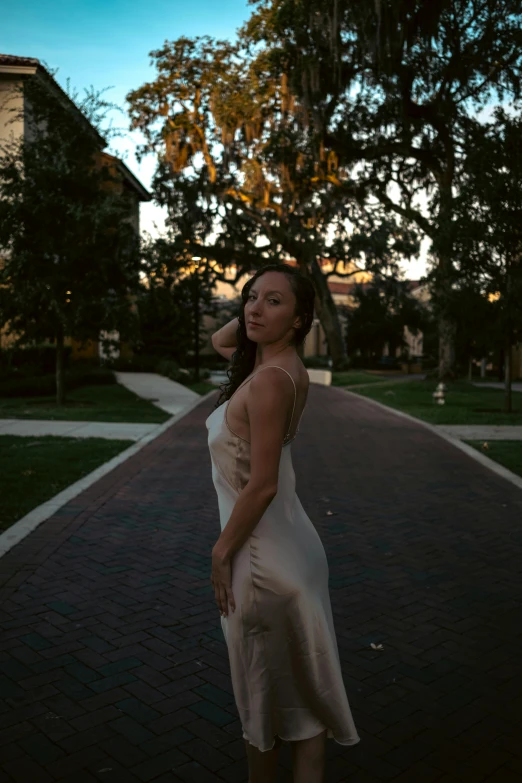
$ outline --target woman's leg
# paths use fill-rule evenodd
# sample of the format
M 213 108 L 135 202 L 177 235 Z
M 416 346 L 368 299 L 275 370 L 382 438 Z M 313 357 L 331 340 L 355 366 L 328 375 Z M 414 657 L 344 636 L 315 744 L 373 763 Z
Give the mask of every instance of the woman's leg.
M 279 751 L 281 740 L 277 737 L 273 750 L 262 752 L 245 740 L 249 771 L 249 779 L 248 783 L 275 783 Z
M 326 730 L 320 734 L 306 740 L 296 741 L 292 742 L 293 773 L 294 783 L 323 783 L 325 754 L 326 734 Z

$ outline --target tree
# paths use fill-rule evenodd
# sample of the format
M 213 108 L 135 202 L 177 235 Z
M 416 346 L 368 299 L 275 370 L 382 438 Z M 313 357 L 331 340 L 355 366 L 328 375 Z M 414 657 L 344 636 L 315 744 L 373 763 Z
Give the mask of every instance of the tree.
M 470 150 L 467 144 L 469 126 L 488 102 L 520 97 L 522 57 L 522 1 L 514 0 L 379 0 L 372 4 L 361 0 L 260 0 L 246 30 L 256 43 L 270 48 L 274 64 L 286 75 L 289 93 L 302 109 L 295 119 L 313 138 L 314 161 L 335 159 L 339 169 L 358 163 L 357 182 L 371 192 L 387 210 L 412 222 L 430 239 L 435 268 L 430 280 L 439 303 L 439 376 L 444 377 L 455 374 L 455 325 L 450 313 L 455 249 L 451 227 L 455 217 L 455 199 Z M 423 193 L 428 200 L 425 206 L 418 197 Z
M 83 104 L 76 107 L 63 95 L 49 89 L 48 83 L 32 79 L 23 83 L 26 130 L 23 138 L 5 143 L 0 159 L 0 246 L 3 250 L 3 266 L 0 271 L 0 322 L 21 344 L 47 338 L 56 341 L 57 404 L 64 403 L 64 338 L 69 337 L 80 340 L 97 339 L 100 331 L 119 330 L 122 336 L 131 334 L 135 322 L 130 298 L 138 286 L 139 263 L 139 240 L 130 221 L 130 205 L 113 168 L 113 159 L 105 156 L 101 150 L 105 143 L 81 109 L 93 119 L 102 117 L 106 106 L 100 94 L 89 93 Z
M 144 133 L 146 141 L 142 151 L 155 151 L 159 157 L 158 178 L 164 192 L 172 180 L 171 198 L 182 181 L 185 191 L 193 187 L 198 196 L 191 203 L 208 204 L 228 241 L 208 250 L 225 265 L 240 256 L 255 265 L 266 261 L 270 255 L 295 259 L 304 273 L 311 278 L 316 291 L 316 310 L 324 328 L 335 368 L 342 366 L 346 356 L 337 310 L 326 280 L 331 274 L 353 275 L 353 261 L 363 261 L 368 270 L 394 267 L 398 259 L 413 254 L 417 248 L 414 232 L 394 217 L 384 217 L 379 202 L 369 203 L 364 189 L 354 186 L 349 168 L 339 168 L 335 155 L 325 155 L 317 162 L 312 155 L 314 140 L 296 119 L 301 110 L 289 90 L 286 75 L 275 69 L 268 46 L 251 54 L 248 47 L 256 41 L 246 35 L 239 45 L 216 41 L 207 37 L 167 42 L 162 49 L 151 53 L 158 72 L 157 79 L 128 94 L 132 125 Z M 324 261 L 332 261 L 328 269 Z
M 181 365 L 186 365 L 188 356 L 194 352 L 196 381 L 199 373 L 199 349 L 204 345 L 201 324 L 204 314 L 215 315 L 215 306 L 212 295 L 215 279 L 212 266 L 202 257 L 194 257 L 184 248 L 179 249 L 177 238 L 172 239 L 168 236 L 146 243 L 143 250 L 142 283 L 137 301 L 140 327 L 139 353 L 171 358 Z
M 423 328 L 426 319 L 422 305 L 411 295 L 407 281 L 378 278 L 365 286 L 357 286 L 354 293 L 355 305 L 347 310 L 348 327 L 347 332 L 347 346 L 349 355 L 359 351 L 363 357 L 371 363 L 382 356 L 387 344 L 390 356 L 395 356 L 397 350 L 406 346 L 404 331 L 407 326 L 414 335 Z
M 522 115 L 512 116 L 499 107 L 488 124 L 470 126 L 468 143 L 470 151 L 455 210 L 456 218 L 453 229 L 453 245 L 457 249 L 456 260 L 459 275 L 481 295 L 495 314 L 493 322 L 497 325 L 504 349 L 505 379 L 505 411 L 511 412 L 511 354 L 513 346 L 522 341 L 522 194 L 520 184 L 522 180 L 522 152 L 521 147 Z

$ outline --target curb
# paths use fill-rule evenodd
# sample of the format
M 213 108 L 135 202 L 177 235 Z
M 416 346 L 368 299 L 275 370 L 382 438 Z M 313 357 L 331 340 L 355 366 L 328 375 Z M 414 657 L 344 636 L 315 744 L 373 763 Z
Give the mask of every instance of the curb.
M 416 424 L 420 425 L 459 449 L 473 459 L 516 486 L 522 490 L 522 478 L 508 469 L 483 454 L 467 444 L 452 436 L 440 429 L 437 425 L 433 425 L 399 410 L 389 407 L 382 403 L 360 394 L 343 389 L 346 393 L 356 397 L 359 399 L 363 398 L 372 404 L 386 411 L 396 415 Z
M 0 558 L 32 532 L 57 511 L 105 475 L 124 462 L 180 420 L 208 397 L 216 391 L 212 390 L 206 394 L 192 401 L 177 414 L 137 441 L 131 446 L 57 494 L 31 511 L 0 534 Z

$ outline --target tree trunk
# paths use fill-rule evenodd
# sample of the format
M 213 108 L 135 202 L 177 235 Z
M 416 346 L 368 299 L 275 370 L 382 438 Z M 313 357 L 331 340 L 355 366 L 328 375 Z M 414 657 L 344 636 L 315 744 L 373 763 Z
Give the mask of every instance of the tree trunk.
M 310 263 L 310 274 L 316 293 L 316 307 L 317 315 L 324 330 L 334 370 L 346 369 L 349 363 L 338 314 L 336 306 L 328 286 L 328 282 L 315 258 Z
M 480 377 L 484 379 L 485 377 L 486 379 L 486 368 L 487 360 L 486 358 L 482 358 L 480 368 Z
M 505 375 L 504 379 L 505 385 L 505 402 L 504 409 L 506 413 L 512 413 L 512 380 L 511 341 L 508 339 L 505 349 L 504 369 Z
M 453 209 L 452 181 L 454 166 L 453 151 L 449 155 L 445 172 L 439 187 L 440 191 L 440 204 L 438 218 L 440 229 L 434 243 L 438 260 L 437 281 L 439 304 L 439 380 L 450 380 L 456 378 L 456 325 L 450 313 L 450 309 L 452 293 L 453 263 L 453 241 L 449 228 L 452 223 Z
M 455 361 L 455 336 L 456 328 L 454 322 L 446 315 L 441 315 L 439 319 L 439 380 L 450 380 L 456 378 Z
M 474 358 L 470 357 L 468 363 L 468 382 L 471 383 L 473 379 L 473 359 Z
M 199 301 L 200 297 L 199 284 L 199 270 L 197 266 L 194 273 L 195 292 L 194 290 L 194 358 L 195 362 L 194 375 L 194 380 L 197 384 L 200 379 L 200 348 L 199 344 L 200 340 L 199 332 L 200 322 L 200 312 Z
M 63 405 L 65 400 L 64 377 L 64 338 L 63 327 L 60 325 L 56 338 L 56 402 L 59 406 Z

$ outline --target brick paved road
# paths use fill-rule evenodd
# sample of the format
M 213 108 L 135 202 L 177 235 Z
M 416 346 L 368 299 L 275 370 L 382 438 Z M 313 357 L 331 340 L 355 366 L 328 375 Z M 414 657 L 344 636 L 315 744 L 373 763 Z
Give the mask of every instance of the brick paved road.
M 329 741 L 326 782 L 450 783 L 521 780 L 522 639 L 521 632 L 522 493 L 426 430 L 334 388 L 313 386 L 299 436 L 293 447 L 299 495 L 322 537 L 330 563 L 330 588 L 346 686 L 363 742 L 350 749 Z M 158 783 L 247 783 L 243 743 L 231 692 L 226 652 L 209 583 L 211 548 L 219 532 L 216 500 L 211 481 L 204 420 L 213 406 L 208 400 L 135 456 L 70 503 L 0 561 L 0 760 L 0 781 L 76 783 L 154 781 Z M 279 783 L 290 780 L 290 748 L 283 749 Z M 371 642 L 385 646 L 374 652 Z

